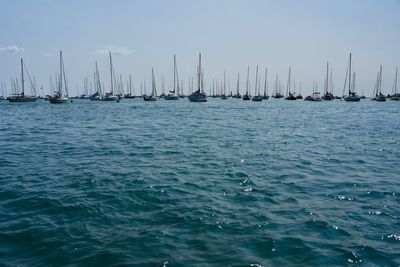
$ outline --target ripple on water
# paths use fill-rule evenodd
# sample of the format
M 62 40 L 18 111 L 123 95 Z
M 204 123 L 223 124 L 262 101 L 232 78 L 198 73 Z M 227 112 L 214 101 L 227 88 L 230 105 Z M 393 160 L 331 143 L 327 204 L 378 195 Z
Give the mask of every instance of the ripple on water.
M 135 99 L 118 103 L 99 103 L 77 100 L 64 106 L 54 106 L 40 100 L 33 105 L 14 105 L 0 101 L 0 183 L 0 265 L 11 266 L 69 265 L 152 266 L 335 266 L 359 264 L 382 266 L 399 266 L 399 180 L 395 174 L 399 173 L 400 130 L 398 105 L 389 101 L 381 106 L 366 100 L 354 105 L 339 101 L 318 104 L 303 102 L 290 103 L 273 99 L 255 104 L 231 99 L 223 103 L 213 98 L 203 105 L 194 105 L 185 100 L 174 102 L 158 100 L 154 105 Z M 372 117 L 380 120 L 378 124 L 370 123 Z M 383 135 L 386 142 L 380 142 Z

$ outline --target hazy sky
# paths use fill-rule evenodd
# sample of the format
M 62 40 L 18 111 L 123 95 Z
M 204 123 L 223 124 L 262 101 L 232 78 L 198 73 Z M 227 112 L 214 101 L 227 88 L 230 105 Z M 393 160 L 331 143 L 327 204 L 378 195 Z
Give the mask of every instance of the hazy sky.
M 301 80 L 304 96 L 312 91 L 313 82 L 317 82 L 321 92 L 325 75 L 326 61 L 329 60 L 333 68 L 335 94 L 342 94 L 349 52 L 353 53 L 353 66 L 357 74 L 358 92 L 363 87 L 366 94 L 371 95 L 380 64 L 383 65 L 383 91 L 388 94 L 392 88 L 396 66 L 400 64 L 400 0 L 282 0 L 278 1 L 258 0 L 203 0 L 199 1 L 183 0 L 134 1 L 124 0 L 109 1 L 93 0 L 35 0 L 0 0 L 0 81 L 6 81 L 9 89 L 11 76 L 19 77 L 19 58 L 23 57 L 31 75 L 35 76 L 39 85 L 43 85 L 45 93 L 49 93 L 49 76 L 58 72 L 58 51 L 62 50 L 71 95 L 77 94 L 77 87 L 82 85 L 84 76 L 93 77 L 95 60 L 99 63 L 101 79 L 108 87 L 109 79 L 107 51 L 112 50 L 115 71 L 126 79 L 128 74 L 133 74 L 136 94 L 140 81 L 146 80 L 149 89 L 152 66 L 155 71 L 158 85 L 161 75 L 165 76 L 167 86 L 173 83 L 173 53 L 177 55 L 178 71 L 186 89 L 189 75 L 195 76 L 198 53 L 202 51 L 206 92 L 209 93 L 209 85 L 214 77 L 222 81 L 224 69 L 234 91 L 238 71 L 241 75 L 243 93 L 247 66 L 251 67 L 251 80 L 254 85 L 256 64 L 263 69 L 268 66 L 270 89 L 274 82 L 276 72 L 286 83 L 288 72 L 288 66 L 292 66 L 292 76 L 298 85 Z

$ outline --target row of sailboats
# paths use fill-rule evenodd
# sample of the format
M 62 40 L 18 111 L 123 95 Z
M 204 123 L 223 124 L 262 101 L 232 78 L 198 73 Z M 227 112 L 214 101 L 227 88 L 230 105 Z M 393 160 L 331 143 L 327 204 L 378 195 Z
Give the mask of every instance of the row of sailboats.
M 115 94 L 116 81 L 111 52 L 109 50 L 110 78 L 110 91 L 106 93 L 101 83 L 97 62 L 95 64 L 94 83 L 96 92 L 90 96 L 90 100 L 97 101 L 118 101 L 123 94 Z M 247 71 L 246 92 L 242 97 L 240 94 L 240 75 L 238 72 L 237 81 L 236 95 L 229 95 L 233 98 L 241 98 L 244 100 L 251 100 L 256 102 L 260 102 L 264 99 L 268 99 L 267 84 L 268 68 L 265 69 L 264 88 L 264 92 L 262 96 L 261 91 L 261 79 L 257 65 L 255 75 L 254 97 L 250 96 L 250 84 L 249 80 L 250 68 L 248 65 Z M 52 95 L 47 97 L 50 103 L 66 103 L 68 99 L 68 87 L 62 54 L 60 50 L 59 73 L 56 79 L 56 89 Z M 305 98 L 305 100 L 312 101 L 331 100 L 338 98 L 333 95 L 332 69 L 327 61 L 326 70 L 326 77 L 324 83 L 324 93 L 321 99 L 316 85 L 314 85 L 313 94 Z M 358 102 L 361 98 L 355 91 L 356 72 L 352 72 L 352 55 L 350 52 L 349 60 L 344 87 L 344 91 L 348 87 L 348 94 L 343 96 L 343 100 L 351 102 Z M 187 97 L 192 102 L 206 102 L 207 98 L 204 92 L 204 75 L 200 52 L 197 70 L 197 89 Z M 25 84 L 24 71 L 25 69 L 32 84 L 31 79 L 21 58 L 21 92 L 15 93 L 7 98 L 11 102 L 31 102 L 36 101 L 37 96 L 30 96 L 25 94 Z M 181 89 L 179 83 L 176 55 L 174 55 L 174 61 L 173 70 L 174 76 L 173 87 L 166 96 L 163 92 L 164 100 L 178 100 L 183 96 L 179 94 Z M 379 102 L 386 101 L 386 96 L 382 94 L 382 66 L 380 66 L 374 90 L 374 97 L 371 99 Z M 292 91 L 292 83 L 291 78 L 292 70 L 289 66 L 288 79 L 286 89 L 286 100 L 293 100 L 302 99 L 301 92 L 301 82 L 300 85 L 300 92 L 296 95 L 295 91 L 296 85 Z M 144 101 L 156 101 L 157 93 L 154 71 L 152 67 L 152 90 L 150 95 L 143 94 Z M 274 91 L 272 95 L 273 98 L 283 98 L 281 91 L 282 86 L 277 73 L 276 78 Z M 391 100 L 400 100 L 400 95 L 397 91 L 397 67 Z M 136 98 L 132 91 L 132 78 L 130 74 L 127 86 L 129 92 L 123 96 L 126 98 Z M 227 99 L 226 88 L 226 74 L 224 70 L 224 79 L 221 83 L 222 92 L 220 96 L 222 100 Z M 164 93 L 164 79 L 162 88 Z M 87 87 L 87 79 L 84 81 Z M 215 83 L 213 81 L 213 91 Z M 122 76 L 120 82 L 122 85 Z M 35 89 L 34 85 L 31 86 Z

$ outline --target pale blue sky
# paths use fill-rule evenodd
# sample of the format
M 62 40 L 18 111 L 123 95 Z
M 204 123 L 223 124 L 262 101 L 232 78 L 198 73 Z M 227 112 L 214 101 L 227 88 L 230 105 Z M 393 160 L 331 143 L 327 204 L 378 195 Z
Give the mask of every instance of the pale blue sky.
M 293 78 L 296 82 L 303 81 L 303 96 L 311 92 L 313 82 L 317 82 L 322 92 L 326 61 L 330 61 L 334 71 L 335 93 L 341 94 L 343 87 L 349 52 L 353 52 L 354 64 L 359 88 L 364 87 L 367 94 L 371 95 L 379 65 L 383 65 L 383 92 L 389 93 L 392 87 L 396 65 L 400 65 L 400 0 L 288 0 L 278 1 L 258 0 L 240 1 L 220 0 L 186 1 L 182 0 L 134 1 L 57 0 L 17 1 L 0 0 L 0 81 L 6 81 L 9 88 L 10 76 L 19 76 L 19 58 L 23 57 L 30 72 L 45 89 L 45 93 L 49 93 L 49 77 L 58 71 L 58 50 L 63 50 L 65 67 L 70 86 L 70 95 L 76 94 L 76 86 L 81 84 L 85 76 L 92 77 L 96 59 L 99 64 L 102 82 L 109 85 L 108 58 L 103 52 L 110 48 L 116 53 L 113 58 L 115 70 L 126 78 L 129 73 L 133 75 L 136 91 L 140 81 L 146 79 L 149 88 L 152 66 L 159 81 L 161 73 L 166 77 L 167 85 L 173 82 L 173 53 L 177 54 L 179 77 L 184 80 L 186 89 L 189 75 L 195 76 L 198 52 L 202 51 L 207 93 L 209 82 L 214 78 L 222 79 L 225 70 L 233 88 L 236 82 L 237 71 L 241 73 L 243 91 L 247 65 L 251 66 L 251 79 L 254 80 L 255 65 L 269 68 L 269 83 L 271 88 L 277 71 L 283 81 L 287 80 L 288 67 L 292 66 Z

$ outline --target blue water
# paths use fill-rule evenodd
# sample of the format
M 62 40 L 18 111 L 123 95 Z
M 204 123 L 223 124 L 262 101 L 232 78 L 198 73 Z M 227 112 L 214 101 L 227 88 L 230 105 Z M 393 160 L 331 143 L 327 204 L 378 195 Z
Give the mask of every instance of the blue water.
M 345 265 L 400 266 L 400 103 L 392 101 L 377 103 L 367 100 L 356 103 L 337 101 L 319 103 L 299 101 L 294 102 L 272 99 L 258 103 L 232 99 L 225 100 L 211 99 L 206 103 L 191 103 L 187 100 L 147 102 L 136 99 L 112 103 L 79 100 L 63 105 L 52 105 L 47 102 L 13 104 L 5 101 L 0 102 L 0 265 L 5 266 L 292 266 L 341 266 Z

